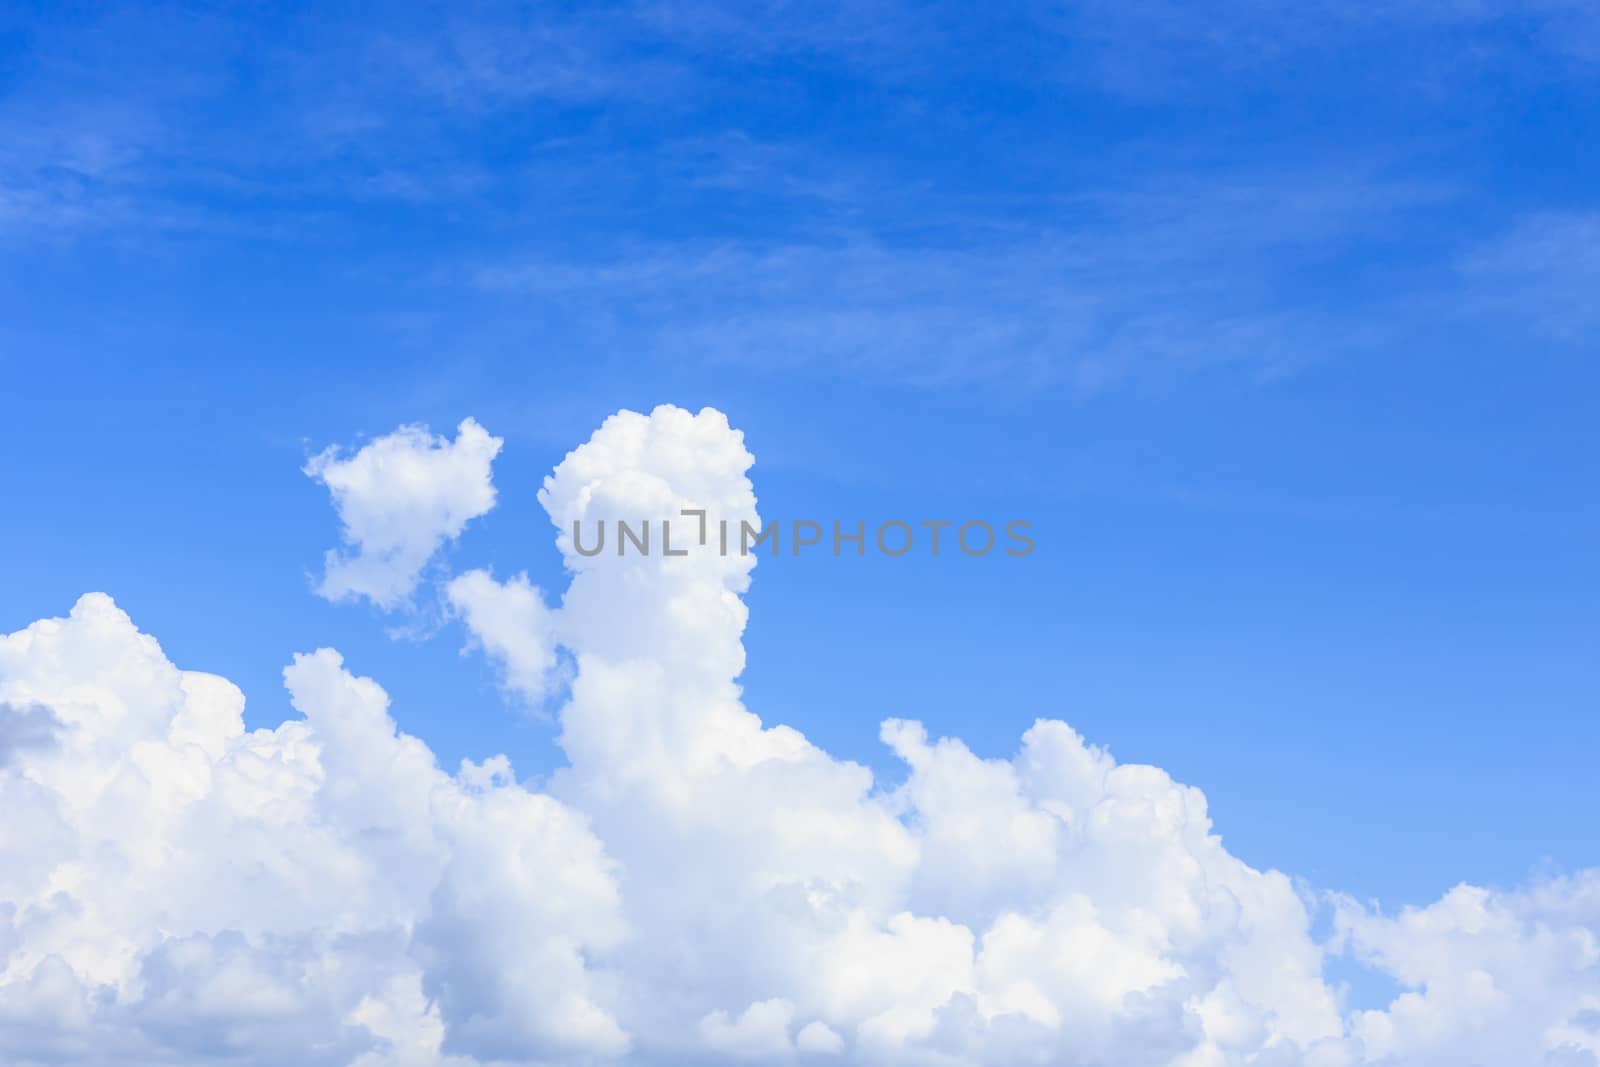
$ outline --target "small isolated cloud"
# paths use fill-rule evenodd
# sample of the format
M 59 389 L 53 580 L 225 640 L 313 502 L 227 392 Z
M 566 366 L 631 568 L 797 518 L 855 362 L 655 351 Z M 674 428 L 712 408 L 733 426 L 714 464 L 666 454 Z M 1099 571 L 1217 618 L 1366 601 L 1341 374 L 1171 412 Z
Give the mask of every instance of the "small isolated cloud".
M 408 425 L 373 441 L 346 458 L 333 446 L 313 457 L 304 468 L 306 474 L 328 487 L 343 526 L 342 537 L 347 549 L 328 551 L 318 593 L 331 601 L 364 596 L 383 609 L 393 609 L 409 599 L 426 564 L 447 541 L 457 538 L 469 521 L 493 508 L 496 495 L 491 479 L 491 465 L 504 443 L 470 418 L 461 421 L 454 442 L 431 434 L 425 426 Z
M 531 584 L 524 573 L 501 584 L 485 570 L 474 570 L 454 578 L 445 589 L 448 603 L 466 624 L 476 643 L 502 667 L 507 688 L 530 701 L 537 701 L 547 693 L 556 660 L 555 614 L 546 606 L 541 589 Z
M 666 514 L 679 505 L 759 523 L 744 441 L 720 413 L 666 408 L 614 416 L 558 466 L 540 491 L 572 578 L 556 607 L 521 576 L 502 583 L 479 571 L 455 580 L 448 594 L 514 686 L 539 687 L 558 646 L 571 655 L 573 678 L 558 720 L 566 762 L 540 790 L 521 785 L 503 755 L 444 772 L 427 745 L 396 727 L 383 689 L 327 648 L 294 657 L 283 678 L 300 717 L 270 730 L 245 730 L 242 693 L 223 678 L 180 669 L 103 593 L 0 639 L 0 705 L 47 709 L 59 725 L 50 744 L 19 746 L 0 776 L 0 1049 L 9 1065 L 451 1067 L 830 1062 L 921 1067 L 1596 1067 L 1600 1034 L 1600 871 L 1502 893 L 1463 885 L 1433 904 L 1391 915 L 1336 897 L 1332 939 L 1313 935 L 1313 895 L 1230 854 L 1213 828 L 1205 796 L 1155 767 L 1120 763 L 1057 720 L 1035 722 L 1008 758 L 985 758 L 910 721 L 886 721 L 880 734 L 906 771 L 894 787 L 744 706 L 738 684 L 753 558 L 702 553 L 679 558 L 576 554 L 570 522 Z M 1389 975 L 1404 991 L 1382 1010 L 1347 1012 L 1323 968 L 1335 952 Z M 411 430 L 379 443 L 412 459 L 462 447 L 466 425 L 455 446 Z M 414 490 L 393 473 L 352 478 L 376 513 L 375 486 Z M 499 442 L 477 446 L 482 474 Z

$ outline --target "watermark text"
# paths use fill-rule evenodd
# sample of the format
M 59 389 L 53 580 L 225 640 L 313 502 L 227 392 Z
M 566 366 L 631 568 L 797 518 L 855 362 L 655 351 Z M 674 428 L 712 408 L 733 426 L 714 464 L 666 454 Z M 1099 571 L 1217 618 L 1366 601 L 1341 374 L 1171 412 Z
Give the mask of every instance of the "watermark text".
M 818 554 L 901 557 L 918 551 L 933 556 L 951 553 L 980 558 L 996 551 L 1015 558 L 1031 555 L 1035 548 L 1029 521 L 1018 519 L 996 524 L 980 519 L 961 522 L 943 519 L 910 521 L 891 518 L 870 528 L 865 520 L 823 522 L 801 519 L 788 522 L 772 520 L 758 526 L 747 520 L 712 519 L 704 509 L 685 509 L 674 519 L 603 520 L 572 520 L 572 547 L 579 556 L 595 557 L 603 555 L 683 557 L 696 550 L 709 550 L 722 557 Z

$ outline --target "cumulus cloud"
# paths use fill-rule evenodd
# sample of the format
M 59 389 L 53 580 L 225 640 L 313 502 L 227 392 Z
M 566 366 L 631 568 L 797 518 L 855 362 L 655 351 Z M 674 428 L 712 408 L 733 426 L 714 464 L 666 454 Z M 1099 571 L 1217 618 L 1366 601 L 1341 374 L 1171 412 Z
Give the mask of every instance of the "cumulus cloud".
M 451 608 L 462 618 L 478 645 L 502 667 L 507 688 L 531 701 L 546 695 L 557 662 L 555 624 L 558 615 L 547 608 L 542 591 L 522 573 L 503 583 L 495 580 L 486 570 L 473 570 L 451 580 L 444 591 Z
M 0 777 L 0 847 L 0 1040 L 8 1063 L 354 1063 L 438 1063 L 452 1042 L 487 1061 L 621 1053 L 629 1040 L 591 990 L 585 954 L 614 946 L 623 929 L 613 869 L 583 816 L 551 797 L 521 790 L 502 759 L 444 774 L 422 742 L 396 731 L 381 687 L 349 673 L 331 649 L 295 657 L 284 678 L 300 718 L 269 731 L 244 731 L 242 693 L 220 677 L 180 670 L 103 594 L 89 594 L 63 619 L 44 620 L 0 640 L 0 699 L 50 706 L 64 725 L 55 746 L 27 749 Z
M 907 720 L 884 723 L 881 737 L 906 768 L 895 788 L 744 707 L 738 686 L 752 557 L 580 556 L 570 543 L 571 522 L 672 514 L 685 507 L 757 522 L 748 450 L 721 414 L 668 408 L 614 416 L 555 469 L 540 492 L 572 578 L 556 604 L 526 581 L 473 572 L 450 583 L 446 594 L 516 689 L 544 687 L 557 647 L 571 656 L 570 690 L 558 718 L 567 764 L 534 791 L 498 755 L 448 773 L 389 717 L 385 692 L 326 649 L 295 657 L 284 677 L 299 718 L 268 731 L 243 729 L 243 695 L 223 678 L 181 670 L 103 594 L 0 640 L 0 703 L 50 711 L 50 742 L 17 748 L 0 778 L 0 1042 L 9 1063 L 449 1065 L 737 1062 L 1104 1067 L 1355 1067 L 1366 1064 L 1595 1067 L 1600 1024 L 1600 872 L 1504 894 L 1464 886 L 1430 906 L 1392 915 L 1337 897 L 1332 942 L 1312 936 L 1314 899 L 1279 872 L 1256 870 L 1228 853 L 1212 829 L 1204 796 L 1153 767 L 1121 764 L 1059 721 L 1036 722 L 1009 759 L 986 759 Z M 1345 952 L 1392 976 L 1406 991 L 1384 1010 L 1347 1013 L 1322 971 L 1329 952 Z
M 4 765 L 25 749 L 41 747 L 53 742 L 59 723 L 48 707 L 36 706 L 19 707 L 0 702 L 0 767 Z
M 393 608 L 410 597 L 426 564 L 445 542 L 458 537 L 468 522 L 493 508 L 496 497 L 490 466 L 504 444 L 469 417 L 460 423 L 455 441 L 430 434 L 426 427 L 411 424 L 375 440 L 348 457 L 331 447 L 310 459 L 304 473 L 326 485 L 342 523 L 346 551 L 329 550 L 318 592 L 332 601 L 364 596 L 383 608 Z
M 1407 908 L 1392 917 L 1340 897 L 1335 920 L 1355 955 L 1397 979 L 1407 990 L 1385 1010 L 1360 1012 L 1352 1020 L 1353 1035 L 1371 1061 L 1430 1067 L 1470 1063 L 1497 1064 L 1528 1063 L 1564 1067 L 1593 1067 L 1600 1062 L 1600 869 L 1515 892 L 1501 892 L 1462 884 L 1430 906 Z

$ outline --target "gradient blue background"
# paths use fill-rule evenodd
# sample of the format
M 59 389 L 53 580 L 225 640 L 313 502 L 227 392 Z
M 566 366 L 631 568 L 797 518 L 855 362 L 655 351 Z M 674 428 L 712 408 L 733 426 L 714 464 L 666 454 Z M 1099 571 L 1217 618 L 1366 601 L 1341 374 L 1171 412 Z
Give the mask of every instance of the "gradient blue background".
M 546 471 L 618 407 L 716 405 L 748 434 L 760 507 L 768 518 L 1031 519 L 1039 548 L 1031 558 L 783 559 L 757 567 L 745 683 L 750 707 L 895 777 L 875 736 L 882 717 L 909 716 L 999 756 L 1037 716 L 1060 716 L 1124 760 L 1155 763 L 1207 793 L 1223 840 L 1245 860 L 1388 903 L 1428 901 L 1457 881 L 1511 885 L 1538 868 L 1599 864 L 1600 298 L 1600 13 L 1586 3 L 1180 5 L 1131 0 L 1062 6 L 650 4 L 585 7 L 176 6 L 6 5 L 0 27 L 0 630 L 65 611 L 84 590 L 109 591 L 181 666 L 221 673 L 244 686 L 255 725 L 290 714 L 277 674 L 293 652 L 330 644 L 391 691 L 402 727 L 428 740 L 445 764 L 505 750 L 527 776 L 560 760 L 547 710 L 509 706 L 457 623 L 323 603 L 309 589 L 338 525 L 323 490 L 299 472 L 309 453 L 419 421 L 445 432 L 469 414 L 505 438 L 498 509 L 472 526 L 450 559 L 562 588 L 559 560 L 534 492 Z M 386 637 L 394 625 L 438 631 L 425 640 Z

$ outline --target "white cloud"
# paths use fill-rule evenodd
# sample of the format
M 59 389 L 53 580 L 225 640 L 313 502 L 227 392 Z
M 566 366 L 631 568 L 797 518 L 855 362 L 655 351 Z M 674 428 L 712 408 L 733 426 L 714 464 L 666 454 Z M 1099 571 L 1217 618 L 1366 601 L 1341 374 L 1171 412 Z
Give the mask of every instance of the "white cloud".
M 382 608 L 393 608 L 409 598 L 424 567 L 445 542 L 458 537 L 468 522 L 493 508 L 496 495 L 491 480 L 491 465 L 504 443 L 469 418 L 461 422 L 454 442 L 430 434 L 425 426 L 406 426 L 375 440 L 347 458 L 331 447 L 310 459 L 304 473 L 328 486 L 343 526 L 342 537 L 351 552 L 328 551 L 318 593 L 331 600 L 365 596 Z
M 706 1047 L 714 1051 L 742 1058 L 759 1059 L 786 1058 L 795 1050 L 790 1031 L 795 1006 L 783 999 L 772 999 L 751 1004 L 737 1019 L 730 1019 L 727 1012 L 719 1010 L 710 1013 L 700 1020 L 699 1029 Z
M 518 785 L 504 756 L 442 772 L 424 743 L 397 731 L 377 683 L 351 674 L 331 649 L 296 657 L 284 677 L 301 718 L 271 730 L 245 731 L 242 693 L 221 678 L 180 670 L 103 594 L 0 640 L 0 715 L 45 708 L 52 726 L 0 769 L 0 1038 L 10 1063 L 434 1065 L 769 1062 L 959 1065 L 1042 1063 L 1087 1067 L 1356 1067 L 1363 1064 L 1595 1067 L 1600 1038 L 1600 872 L 1508 894 L 1463 887 L 1432 906 L 1389 917 L 1340 899 L 1331 947 L 1311 935 L 1313 901 L 1281 874 L 1244 865 L 1213 834 L 1204 796 L 1152 767 L 1121 764 L 1059 722 L 1037 722 L 1010 759 L 980 759 L 957 739 L 930 738 L 918 723 L 886 722 L 882 737 L 908 769 L 897 789 L 744 708 L 737 685 L 752 559 L 698 552 L 680 559 L 576 555 L 571 520 L 674 514 L 682 506 L 755 521 L 749 452 L 716 411 L 616 415 L 559 465 L 540 491 L 573 577 L 556 608 L 525 580 L 467 574 L 448 587 L 451 600 L 517 689 L 541 686 L 557 644 L 573 657 L 570 695 L 558 719 L 567 762 L 541 793 Z M 1408 991 L 1384 1011 L 1347 1013 L 1322 973 L 1326 952 L 1345 951 L 1392 976 Z
M 1372 1060 L 1430 1067 L 1471 1063 L 1535 1063 L 1591 1066 L 1600 1061 L 1600 869 L 1553 881 L 1509 894 L 1463 884 L 1425 908 L 1408 908 L 1392 918 L 1341 897 L 1336 918 L 1355 955 L 1395 977 L 1408 990 L 1385 1011 L 1358 1012 L 1351 1027 L 1355 1037 Z
M 628 1046 L 618 1023 L 597 1005 L 585 956 L 614 945 L 623 930 L 612 866 L 582 816 L 548 795 L 528 793 L 508 780 L 503 761 L 446 776 L 421 741 L 396 732 L 378 685 L 350 675 L 330 649 L 296 657 L 284 677 L 301 718 L 272 730 L 244 731 L 240 691 L 216 676 L 181 671 L 103 594 L 90 594 L 64 619 L 44 620 L 0 640 L 0 701 L 50 707 L 62 724 L 53 747 L 27 749 L 0 777 L 0 992 L 0 1044 L 15 1063 L 347 1063 L 366 1052 L 387 1063 L 438 1063 L 441 1042 L 521 1058 L 619 1052 Z
M 479 645 L 503 667 L 507 687 L 532 701 L 545 695 L 556 660 L 555 614 L 546 607 L 542 591 L 530 583 L 525 573 L 517 575 L 505 583 L 497 582 L 487 571 L 474 570 L 453 579 L 444 592 L 453 610 L 460 615 Z
M 813 1021 L 800 1029 L 795 1038 L 796 1048 L 802 1052 L 826 1055 L 833 1055 L 842 1051 L 844 1047 L 843 1039 L 826 1024 L 819 1021 Z

